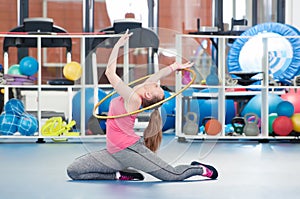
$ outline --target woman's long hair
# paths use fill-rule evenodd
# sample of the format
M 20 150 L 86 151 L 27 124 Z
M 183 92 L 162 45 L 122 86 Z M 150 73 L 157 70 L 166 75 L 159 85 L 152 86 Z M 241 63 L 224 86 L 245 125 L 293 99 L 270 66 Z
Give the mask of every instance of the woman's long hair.
M 156 109 L 151 113 L 150 118 L 148 125 L 144 131 L 144 140 L 146 147 L 148 147 L 151 151 L 156 152 L 158 149 L 161 143 L 162 139 L 162 121 L 159 110 L 157 109 Z
M 144 131 L 143 135 L 144 137 L 145 146 L 151 150 L 151 151 L 156 152 L 158 149 L 161 143 L 162 139 L 162 121 L 160 113 L 158 109 L 158 107 L 156 107 L 152 112 L 150 116 L 150 119 L 148 125 Z M 155 98 L 156 99 L 152 99 L 151 102 L 143 100 L 142 105 L 144 107 L 146 107 L 159 101 L 163 99 L 159 99 Z

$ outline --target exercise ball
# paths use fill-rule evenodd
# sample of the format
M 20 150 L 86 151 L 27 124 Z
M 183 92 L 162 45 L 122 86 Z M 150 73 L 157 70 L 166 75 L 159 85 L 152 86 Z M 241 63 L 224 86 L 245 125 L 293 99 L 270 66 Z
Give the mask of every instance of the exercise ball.
M 20 70 L 21 74 L 29 76 L 34 75 L 38 70 L 38 63 L 36 59 L 30 56 L 25 56 L 27 57 L 22 58 L 20 62 Z
M 199 102 L 199 108 L 195 110 L 199 110 L 200 117 L 200 121 L 201 121 L 206 117 L 212 117 L 217 118 L 218 116 L 218 100 L 216 99 L 200 99 Z M 234 101 L 232 100 L 226 100 L 225 103 L 225 114 L 226 112 L 225 119 L 225 123 L 227 124 L 231 122 L 231 121 L 235 116 L 235 110 Z
M 291 117 L 294 113 L 294 106 L 291 102 L 287 101 L 284 101 L 280 102 L 277 106 L 276 111 L 279 117 L 280 116 L 284 116 Z
M 222 126 L 220 122 L 216 119 L 212 118 L 213 119 L 209 119 L 205 124 L 205 132 L 209 135 L 216 135 L 220 133 L 222 129 Z
M 81 77 L 82 73 L 82 68 L 80 64 L 77 62 L 73 61 L 68 63 L 64 66 L 63 70 L 63 74 L 66 79 L 74 81 L 78 80 Z
M 11 65 L 8 69 L 7 74 L 14 75 L 22 75 L 21 71 L 20 70 L 20 65 L 18 64 L 13 64 L 15 65 Z
M 18 127 L 18 131 L 21 135 L 30 136 L 34 135 L 37 132 L 38 128 L 38 121 L 36 117 L 32 115 L 28 114 L 23 114 L 19 120 Z
M 300 133 L 300 113 L 295 113 L 295 114 L 291 116 L 291 118 L 293 126 L 293 130 L 296 132 Z
M 285 116 L 278 116 L 274 121 L 272 125 L 273 130 L 276 135 L 282 136 L 286 136 L 290 134 L 293 130 L 293 125 L 292 121 L 289 117 Z
M 19 121 L 19 117 L 13 114 L 7 113 L 2 113 L 0 116 L 0 134 L 3 135 L 12 135 L 16 132 L 17 132 Z
M 262 98 L 262 94 L 258 94 L 250 99 L 241 112 L 241 116 L 243 117 L 248 113 L 254 113 L 259 117 L 261 118 Z M 277 105 L 281 102 L 283 101 L 282 98 L 275 94 L 270 93 L 269 92 L 268 97 L 269 113 L 277 113 Z
M 85 109 L 85 118 L 84 120 L 85 124 L 86 129 L 87 127 L 88 122 L 89 118 L 93 115 L 94 105 L 95 107 L 94 100 L 94 88 L 86 88 L 85 91 L 85 105 L 84 103 Z M 81 98 L 81 90 L 80 90 L 73 96 L 72 101 L 72 119 L 75 120 L 76 124 L 76 128 L 80 129 L 81 125 L 81 105 L 82 107 Z M 102 114 L 102 112 L 108 112 L 110 100 L 108 99 L 98 107 L 98 114 Z M 98 102 L 106 96 L 106 94 L 102 89 L 98 89 Z M 106 124 L 104 120 L 101 120 L 99 125 L 104 131 L 106 128 Z
M 294 112 L 296 113 L 300 113 L 300 90 L 294 91 L 294 89 L 290 89 L 288 93 L 282 94 L 281 97 L 283 100 L 291 102 L 294 106 Z
M 163 127 L 162 130 L 165 131 L 169 129 L 174 129 L 175 127 L 175 98 L 171 98 L 173 99 L 166 101 L 168 102 L 163 103 L 161 107 L 161 114 Z M 167 91 L 164 91 L 165 98 L 167 98 L 171 96 L 171 93 Z
M 278 116 L 278 114 L 276 113 L 271 113 L 270 115 L 269 113 L 268 125 L 268 129 L 269 135 L 273 135 L 273 127 L 272 126 L 274 121 Z
M 13 114 L 14 115 L 21 116 L 25 111 L 23 102 L 21 100 L 14 98 L 11 99 L 5 103 L 4 108 L 5 113 Z

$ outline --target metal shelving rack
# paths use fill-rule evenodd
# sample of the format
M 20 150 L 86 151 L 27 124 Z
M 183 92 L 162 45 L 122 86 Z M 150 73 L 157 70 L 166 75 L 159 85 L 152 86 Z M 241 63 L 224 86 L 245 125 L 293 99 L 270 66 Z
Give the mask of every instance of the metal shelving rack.
M 42 84 L 42 71 L 43 70 L 39 69 L 37 75 L 37 85 L 0 85 L 5 89 L 4 100 L 5 104 L 8 100 L 8 90 L 11 88 L 26 88 L 32 89 L 37 91 L 37 117 L 39 124 L 41 124 L 42 118 L 41 115 L 42 114 L 40 97 L 42 92 L 44 92 L 43 89 L 67 89 L 68 97 L 68 106 L 69 112 L 68 119 L 71 120 L 72 118 L 72 99 L 74 90 L 81 89 L 81 103 L 85 104 L 85 88 L 97 88 L 102 86 L 96 82 L 90 85 L 85 84 L 85 61 L 86 57 L 85 46 L 85 42 L 87 38 L 99 38 L 104 40 L 111 37 L 118 37 L 121 35 L 115 34 L 106 35 L 100 34 L 93 34 L 95 35 L 88 34 L 84 35 L 72 34 L 0 34 L 0 38 L 12 38 L 16 37 L 25 39 L 28 38 L 35 38 L 37 41 L 37 55 L 36 55 L 38 63 L 41 68 L 42 64 L 42 40 L 45 39 L 65 38 L 80 39 L 81 52 L 80 53 L 80 63 L 82 67 L 82 75 L 79 84 L 71 85 L 54 85 Z M 55 138 L 59 139 L 66 138 L 73 138 L 77 139 L 88 138 L 94 138 L 105 137 L 97 135 L 93 136 L 84 134 L 86 130 L 85 117 L 85 106 L 81 106 L 81 118 L 80 136 L 61 136 L 55 137 L 43 136 L 41 133 L 41 125 L 39 127 L 37 136 L 28 136 L 0 135 L 0 139 L 44 139 Z M 8 53 L 4 53 L 4 71 L 8 71 L 9 64 Z M 124 61 L 124 70 L 128 70 L 128 53 L 125 52 Z M 96 95 L 95 97 L 95 101 L 98 100 Z M 71 60 L 69 55 L 68 62 Z M 129 49 L 125 49 L 125 51 Z M 124 71 L 125 73 L 128 71 Z
M 230 38 L 236 39 L 243 36 L 228 36 L 202 35 L 180 34 L 176 34 L 176 44 L 177 54 L 176 61 L 180 63 L 182 62 L 182 57 L 184 46 L 182 46 L 182 41 L 184 38 L 203 39 L 212 38 L 218 40 L 218 65 L 220 85 L 216 86 L 196 85 L 192 85 L 193 88 L 198 89 L 202 89 L 213 88 L 218 89 L 218 93 L 200 93 L 194 94 L 189 98 L 213 97 L 218 99 L 218 118 L 217 118 L 222 125 L 222 130 L 219 134 L 214 136 L 205 134 L 191 135 L 187 135 L 183 133 L 183 114 L 176 114 L 175 125 L 175 134 L 180 141 L 184 141 L 187 139 L 210 139 L 243 140 L 257 140 L 261 141 L 278 140 L 298 140 L 298 136 L 270 136 L 268 130 L 269 117 L 268 116 L 269 111 L 268 108 L 268 94 L 279 88 L 283 89 L 292 88 L 300 88 L 296 86 L 277 87 L 269 85 L 269 81 L 268 68 L 268 60 L 267 37 L 262 38 L 264 54 L 262 60 L 262 69 L 263 79 L 261 85 L 239 86 L 240 85 L 232 86 L 227 86 L 225 83 L 226 67 L 225 60 L 226 53 L 225 49 L 226 45 L 226 40 Z M 234 95 L 238 96 L 239 95 L 255 95 L 259 93 L 262 95 L 261 110 L 261 133 L 257 136 L 246 136 L 242 135 L 238 136 L 231 136 L 225 135 L 225 116 L 226 112 L 225 107 L 225 103 L 226 97 Z M 176 98 L 176 113 L 182 113 L 183 107 L 183 95 L 179 94 Z M 227 92 L 226 89 L 233 89 L 236 88 L 255 88 L 261 91 L 257 91 Z M 181 77 L 182 79 L 181 72 L 176 72 L 176 91 L 182 88 Z
M 94 104 L 98 103 L 98 88 L 112 88 L 108 85 L 98 85 L 97 66 L 98 68 L 95 50 L 98 48 L 112 48 L 117 39 L 120 35 L 122 30 L 126 30 L 128 25 L 126 21 L 115 24 L 118 28 L 119 32 L 112 33 L 113 27 L 109 29 L 109 33 L 102 32 L 91 34 L 76 34 L 66 33 L 62 34 L 58 33 L 45 33 L 33 32 L 25 34 L 21 31 L 17 31 L 7 34 L 0 34 L 0 38 L 11 38 L 12 42 L 7 44 L 7 49 L 4 54 L 4 71 L 6 72 L 9 66 L 8 47 L 23 47 L 19 45 L 15 45 L 16 37 L 21 41 L 26 41 L 26 39 L 35 40 L 35 45 L 27 45 L 24 47 L 37 48 L 37 60 L 40 67 L 42 66 L 42 48 L 48 47 L 44 45 L 45 41 L 80 39 L 80 63 L 83 69 L 79 84 L 71 85 L 54 85 L 42 84 L 42 70 L 39 68 L 37 75 L 37 85 L 2 85 L 5 91 L 4 102 L 5 103 L 9 100 L 8 91 L 11 88 L 26 88 L 35 89 L 37 92 L 37 117 L 39 124 L 42 124 L 41 94 L 44 89 L 61 89 L 63 88 L 67 90 L 69 112 L 68 117 L 70 122 L 72 119 L 72 100 L 74 91 L 81 89 L 81 104 L 85 104 L 85 88 L 94 88 Z M 124 52 L 123 61 L 123 74 L 129 74 L 129 48 L 147 48 L 151 49 L 151 52 L 157 52 L 159 44 L 159 39 L 155 33 L 149 29 L 135 27 L 132 31 L 134 32 L 134 36 L 124 45 L 123 54 Z M 10 136 L 0 135 L 0 138 L 25 139 L 37 139 L 39 140 L 52 138 L 59 139 L 68 139 L 72 138 L 76 139 L 97 138 L 105 138 L 105 135 L 86 135 L 85 112 L 85 106 L 81 106 L 80 124 L 80 136 L 57 136 L 59 137 L 43 136 L 41 133 L 41 129 L 42 125 L 40 125 L 37 134 L 37 136 Z M 87 56 L 86 47 L 86 41 L 93 41 L 93 49 L 89 49 L 90 53 L 92 53 L 92 62 L 93 80 L 91 84 L 86 84 L 86 54 Z M 67 50 L 67 62 L 71 62 L 71 57 L 70 50 Z M 124 81 L 129 83 L 129 77 L 125 75 L 124 77 Z M 58 45 L 54 47 L 66 47 L 65 44 L 61 46 Z M 146 38 L 141 41 L 140 37 Z

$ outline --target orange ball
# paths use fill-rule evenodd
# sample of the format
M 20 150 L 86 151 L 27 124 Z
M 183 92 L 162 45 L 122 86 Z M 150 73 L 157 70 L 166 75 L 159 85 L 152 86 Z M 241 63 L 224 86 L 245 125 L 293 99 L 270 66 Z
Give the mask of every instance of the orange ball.
M 220 122 L 216 119 L 211 119 L 207 121 L 205 125 L 205 132 L 209 135 L 216 135 L 220 133 L 222 129 L 222 126 Z

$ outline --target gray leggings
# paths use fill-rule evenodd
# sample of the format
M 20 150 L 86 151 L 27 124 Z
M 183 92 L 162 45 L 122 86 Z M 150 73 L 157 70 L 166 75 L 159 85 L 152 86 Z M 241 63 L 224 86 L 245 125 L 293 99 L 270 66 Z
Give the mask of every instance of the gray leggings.
M 203 172 L 202 168 L 198 166 L 185 165 L 181 165 L 173 167 L 164 161 L 160 158 L 143 144 L 143 140 L 142 139 L 133 145 L 123 150 L 113 154 L 108 153 L 106 149 L 86 154 L 78 158 L 67 168 L 67 172 L 70 178 L 77 180 L 95 180 L 99 179 L 108 180 L 112 180 L 116 178 L 116 172 L 128 168 L 134 168 L 145 172 L 161 180 L 166 181 L 180 181 L 196 175 L 201 175 Z

